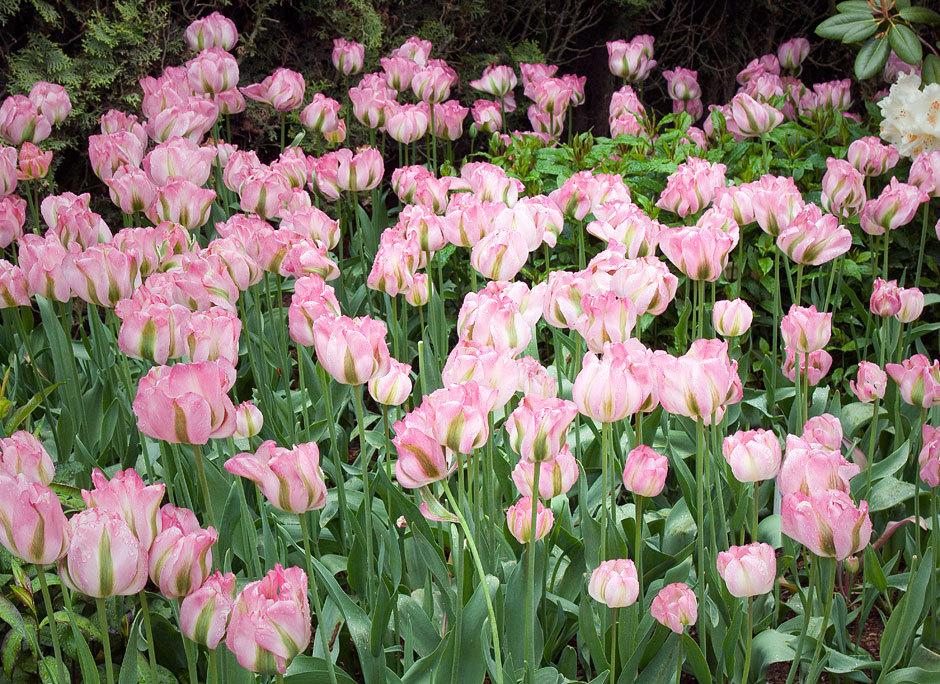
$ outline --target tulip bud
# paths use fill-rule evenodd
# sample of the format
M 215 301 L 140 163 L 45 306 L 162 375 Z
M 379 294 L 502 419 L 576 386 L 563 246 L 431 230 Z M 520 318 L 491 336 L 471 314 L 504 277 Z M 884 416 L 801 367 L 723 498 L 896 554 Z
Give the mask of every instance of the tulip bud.
M 212 561 L 211 548 L 219 538 L 215 528 L 202 529 L 195 515 L 191 510 L 167 504 L 161 508 L 162 530 L 154 540 L 149 557 L 149 574 L 166 598 L 180 598 L 188 595 L 202 585 L 211 571 Z
M 625 460 L 622 478 L 625 488 L 636 495 L 649 498 L 659 495 L 663 489 L 668 471 L 668 460 L 664 455 L 660 454 L 647 445 L 640 445 L 629 452 Z
M 722 300 L 715 302 L 713 313 L 713 322 L 716 332 L 724 337 L 734 337 L 742 335 L 750 328 L 753 318 L 752 310 L 744 300 L 740 299 L 733 300 Z
M 719 552 L 717 558 L 718 572 L 725 581 L 730 593 L 737 597 L 752 597 L 772 592 L 776 577 L 776 560 L 774 549 L 768 544 L 755 542 L 744 546 L 731 546 L 727 551 Z
M 380 377 L 374 378 L 368 382 L 369 393 L 375 401 L 386 406 L 395 406 L 403 404 L 411 394 L 413 385 L 410 376 L 411 366 L 390 358 L 389 372 Z
M 877 364 L 867 361 L 861 361 L 858 368 L 857 379 L 850 382 L 850 388 L 860 401 L 868 403 L 876 398 L 880 399 L 884 397 L 887 381 L 887 374 Z
M 922 428 L 922 448 L 919 455 L 918 462 L 920 468 L 919 475 L 922 481 L 930 487 L 940 487 L 940 429 L 924 424 Z
M 940 404 L 940 362 L 935 360 L 932 362 L 922 354 L 917 354 L 899 364 L 887 364 L 886 371 L 898 385 L 901 397 L 906 403 L 924 408 Z
M 28 563 L 47 565 L 61 559 L 69 548 L 70 528 L 58 497 L 42 483 L 28 479 L 25 474 L 13 474 L 5 468 L 0 473 L 0 498 L 3 502 L 2 521 L 0 525 L 0 542 L 10 553 Z
M 28 481 L 48 485 L 52 482 L 55 474 L 55 468 L 50 456 L 40 441 L 31 432 L 20 430 L 5 438 L 0 439 L 0 470 L 5 472 L 14 477 L 21 474 L 25 476 Z
M 611 608 L 621 608 L 631 605 L 637 600 L 639 593 L 639 583 L 634 561 L 625 559 L 603 561 L 592 571 L 588 587 L 588 593 L 595 600 L 606 605 Z
M 118 595 L 132 595 L 142 591 L 147 581 L 147 550 L 135 536 L 126 522 L 117 515 L 102 508 L 94 507 L 81 512 L 70 519 L 71 535 L 67 556 L 59 561 L 59 575 L 67 587 L 94 598 L 105 598 Z
M 534 469 L 539 466 L 539 496 L 547 500 L 568 492 L 577 480 L 579 473 L 578 464 L 566 444 L 559 453 L 552 459 L 536 463 L 524 459 L 520 460 L 512 472 L 511 476 L 521 496 L 526 497 L 531 497 L 534 480 Z
M 537 500 L 536 531 L 534 540 L 532 536 L 532 497 L 523 497 L 507 510 L 507 523 L 510 532 L 520 544 L 524 544 L 537 541 L 547 536 L 553 526 L 554 518 L 552 511 L 541 503 L 541 500 Z
M 249 439 L 259 433 L 263 425 L 263 416 L 259 408 L 254 405 L 252 401 L 245 401 L 237 407 L 235 411 L 236 421 L 235 437 L 241 439 Z
M 806 307 L 792 305 L 788 313 L 781 321 L 781 328 L 782 336 L 786 346 L 802 354 L 808 353 L 823 349 L 829 341 L 831 334 L 831 313 L 818 312 L 814 306 Z
M 225 634 L 226 627 L 236 596 L 235 575 L 230 572 L 223 575 L 219 570 L 208 577 L 201 587 L 186 596 L 180 604 L 180 624 L 183 635 L 192 641 L 213 650 L 217 647 Z
M 735 478 L 741 482 L 756 482 L 774 478 L 779 470 L 781 463 L 781 447 L 773 431 L 758 429 L 750 431 L 740 431 L 725 438 L 723 445 L 723 456 L 731 467 Z
M 895 317 L 902 323 L 910 323 L 919 318 L 923 310 L 925 303 L 925 297 L 922 291 L 917 288 L 900 288 L 899 293 L 900 305 L 899 310 L 895 313 Z
M 697 623 L 697 601 L 694 593 L 685 583 L 674 583 L 666 586 L 658 592 L 651 604 L 651 615 L 661 624 L 667 627 L 677 634 L 682 634 L 685 627 Z

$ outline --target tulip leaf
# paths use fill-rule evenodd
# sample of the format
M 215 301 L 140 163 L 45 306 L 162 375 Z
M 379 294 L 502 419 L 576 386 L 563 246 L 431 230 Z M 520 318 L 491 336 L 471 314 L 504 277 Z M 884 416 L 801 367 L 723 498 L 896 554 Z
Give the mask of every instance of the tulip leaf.
M 709 682 L 713 681 L 711 672 L 710 672 L 707 661 L 697 642 L 685 633 L 681 635 L 683 646 L 683 652 L 696 678 L 700 682 Z
M 767 629 L 754 636 L 752 647 L 756 679 L 762 678 L 769 666 L 774 663 L 792 661 L 795 654 L 792 643 L 796 643 L 792 635 L 785 634 L 775 629 Z
M 294 658 L 289 667 L 284 679 L 285 684 L 329 684 L 330 680 L 328 668 L 325 659 L 304 655 L 299 655 Z M 355 680 L 337 666 L 333 668 L 336 676 L 337 684 L 355 684 Z
M 935 684 L 938 680 L 938 673 L 934 670 L 927 670 L 915 667 L 908 667 L 899 669 L 886 673 L 883 678 L 879 680 L 882 684 Z
M 856 78 L 860 80 L 868 79 L 878 73 L 884 66 L 888 58 L 890 51 L 889 39 L 886 36 L 881 38 L 869 38 L 862 47 L 857 56 L 854 65 Z
M 675 679 L 675 665 L 677 660 L 680 640 L 670 633 L 664 644 L 658 649 L 652 659 L 646 665 L 636 680 L 637 684 L 671 684 Z
M 868 500 L 870 513 L 888 509 L 905 501 L 914 495 L 915 488 L 913 484 L 901 481 L 889 475 L 873 485 Z
M 128 639 L 125 648 L 125 652 L 120 669 L 118 684 L 136 684 L 138 680 L 138 669 L 140 653 L 138 649 L 139 632 L 142 615 L 140 612 L 134 620 L 128 633 Z M 152 672 L 147 681 L 155 681 Z
M 896 24 L 889 30 L 888 35 L 890 46 L 900 59 L 909 64 L 914 65 L 919 65 L 923 56 L 922 46 L 917 36 L 911 28 L 902 24 Z
M 932 551 L 928 548 L 922 557 L 905 593 L 892 612 L 885 626 L 880 643 L 880 653 L 883 672 L 890 672 L 900 661 L 909 639 L 914 632 L 928 603 L 923 599 L 926 595 L 928 581 L 934 569 L 932 563 L 923 561 L 932 557 Z

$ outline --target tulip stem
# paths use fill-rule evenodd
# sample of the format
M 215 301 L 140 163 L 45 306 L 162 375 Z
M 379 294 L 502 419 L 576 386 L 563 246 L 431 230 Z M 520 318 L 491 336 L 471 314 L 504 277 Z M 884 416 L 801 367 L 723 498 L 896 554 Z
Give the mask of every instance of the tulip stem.
M 600 560 L 607 560 L 607 553 L 608 501 L 607 493 L 609 488 L 608 479 L 608 459 L 609 423 L 605 422 L 601 424 L 601 442 L 602 488 L 601 492 L 602 500 L 601 512 L 602 516 L 601 535 L 601 547 Z
M 464 531 L 468 546 L 480 580 L 488 613 L 494 650 L 495 664 L 497 668 L 496 675 L 496 684 L 503 684 L 503 665 L 499 637 L 499 628 L 497 624 L 493 605 L 486 579 L 486 575 L 475 543 L 464 516 L 457 503 L 445 478 L 441 483 L 446 497 Z
M 753 484 L 753 516 L 752 520 L 753 524 L 752 531 L 752 542 L 758 542 L 759 512 L 759 481 L 755 481 Z
M 366 558 L 369 565 L 368 580 L 368 597 L 369 605 L 374 606 L 376 598 L 376 590 L 371 566 L 373 561 L 373 542 L 372 497 L 370 488 L 369 465 L 365 435 L 365 425 L 363 401 L 363 384 L 354 387 L 355 407 L 358 429 L 361 471 L 363 486 L 363 503 L 365 507 L 365 524 Z
M 618 625 L 618 608 L 612 608 L 612 635 L 610 655 L 610 680 L 611 684 L 615 684 L 616 680 L 616 669 L 618 645 L 617 641 L 618 641 L 617 629 Z
M 876 396 L 874 400 L 869 452 L 867 455 L 867 474 L 866 497 L 871 490 L 872 482 L 872 470 L 875 460 L 875 452 L 878 427 L 880 405 L 880 397 Z
M 769 406 L 775 406 L 776 379 L 777 375 L 778 345 L 778 339 L 781 313 L 779 269 L 780 261 L 780 249 L 774 246 L 774 289 L 773 293 L 774 311 L 772 338 L 772 350 L 773 354 L 771 368 Z
M 313 597 L 314 609 L 317 620 L 317 632 L 320 638 L 323 654 L 327 664 L 327 669 L 331 684 L 336 684 L 337 680 L 333 662 L 329 648 L 326 625 L 323 616 L 323 609 L 312 565 L 310 546 L 310 536 L 307 512 L 298 515 L 302 533 L 304 556 L 309 585 Z
M 37 573 L 49 624 L 53 646 L 54 654 L 57 662 L 58 680 L 63 684 L 69 681 L 62 657 L 53 605 L 45 576 L 45 567 L 41 565 L 37 567 Z
M 193 444 L 194 453 L 199 481 L 202 491 L 206 513 L 209 523 L 212 527 L 216 526 L 213 510 L 211 504 L 211 500 L 204 466 L 201 445 L 197 444 Z
M 334 481 L 336 485 L 339 503 L 337 515 L 339 530 L 338 537 L 343 555 L 347 553 L 347 542 L 345 534 L 345 514 L 347 507 L 344 482 L 345 478 L 339 454 L 339 446 L 337 440 L 335 421 L 331 418 L 334 416 L 330 387 L 325 370 L 322 364 L 318 364 L 317 371 L 321 384 L 327 418 L 326 422 L 330 436 L 331 444 L 330 450 L 334 465 Z
M 208 684 L 218 684 L 218 662 L 217 649 L 212 649 L 207 654 L 208 665 L 207 672 L 207 680 Z
M 829 567 L 829 577 L 827 586 L 826 599 L 822 624 L 811 663 L 810 670 L 810 676 L 814 679 L 817 675 L 816 671 L 825 638 L 825 634 L 828 627 L 835 590 L 835 580 L 837 564 L 835 558 L 826 560 Z M 823 570 L 818 568 L 821 576 Z
M 704 470 L 705 454 L 704 423 L 702 419 L 696 421 L 696 521 L 697 543 L 697 572 L 698 605 L 702 608 L 699 612 L 699 622 L 698 629 L 703 653 L 707 653 L 707 620 L 706 593 L 705 579 L 706 575 L 705 564 L 704 502 L 705 494 L 704 490 L 705 480 Z
M 148 651 L 151 674 L 151 681 L 155 684 L 158 680 L 158 673 L 155 646 L 155 641 L 153 635 L 151 619 L 148 602 L 145 591 L 142 589 L 139 593 L 142 613 L 148 645 Z
M 919 288 L 922 270 L 927 231 L 928 230 L 929 202 L 923 202 L 922 211 L 922 229 L 920 239 L 920 245 L 918 253 L 918 259 L 915 277 L 914 287 Z
M 96 604 L 102 645 L 104 650 L 104 654 L 106 677 L 107 684 L 114 684 L 114 679 L 113 664 L 111 656 L 111 652 L 107 618 L 104 598 L 96 598 Z
M 747 684 L 749 675 L 752 653 L 753 631 L 753 600 L 750 596 L 745 599 L 747 607 L 747 632 L 745 652 L 745 658 L 743 670 L 743 683 Z
M 535 637 L 535 622 L 536 618 L 534 606 L 535 562 L 535 547 L 537 539 L 538 522 L 539 486 L 541 462 L 534 462 L 532 491 L 530 496 L 531 508 L 531 514 L 529 538 L 527 546 L 527 562 L 528 560 L 526 591 L 526 626 L 525 633 L 527 681 L 531 684 L 535 684 L 536 658 Z
M 680 684 L 682 676 L 683 656 L 682 650 L 683 643 L 683 639 L 682 635 L 678 635 L 679 637 L 679 644 L 677 658 L 677 665 L 676 684 Z
M 637 574 L 639 582 L 639 588 L 640 606 L 643 602 L 643 585 L 642 536 L 644 520 L 643 515 L 644 497 L 636 494 L 635 499 L 635 526 L 634 549 L 635 564 L 637 569 Z
M 800 666 L 805 641 L 812 612 L 814 596 L 816 584 L 816 573 L 812 572 L 812 557 L 807 552 L 806 556 L 808 569 L 808 573 L 810 580 L 809 586 L 803 606 L 803 623 L 797 643 L 796 648 L 786 682 L 786 684 L 792 684 L 795 676 Z M 794 559 L 794 572 L 797 572 L 795 564 Z

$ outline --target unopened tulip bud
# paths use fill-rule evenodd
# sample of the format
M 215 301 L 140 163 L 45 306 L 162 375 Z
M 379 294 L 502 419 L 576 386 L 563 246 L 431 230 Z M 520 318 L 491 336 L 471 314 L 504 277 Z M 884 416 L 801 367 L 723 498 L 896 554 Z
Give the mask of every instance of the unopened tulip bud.
M 730 593 L 737 597 L 752 597 L 772 592 L 776 577 L 776 559 L 773 547 L 768 544 L 756 542 L 745 546 L 731 546 L 728 551 L 718 552 L 717 563 L 718 572 L 725 581 Z
M 263 416 L 259 408 L 254 405 L 252 401 L 245 401 L 236 408 L 236 427 L 234 437 L 242 439 L 249 439 L 259 433 L 263 425 Z
M 627 559 L 605 560 L 592 572 L 588 587 L 588 593 L 595 600 L 606 605 L 611 608 L 621 608 L 631 605 L 637 600 L 639 593 L 639 583 L 636 568 L 633 561 Z
M 661 624 L 678 634 L 682 634 L 685 627 L 696 623 L 698 614 L 695 594 L 685 583 L 675 583 L 666 586 L 658 592 L 651 604 L 651 615 Z
M 641 445 L 630 451 L 626 458 L 622 478 L 625 488 L 638 496 L 647 497 L 653 497 L 658 495 L 662 492 L 668 472 L 668 460 L 664 455 L 660 454 L 647 445 Z
M 411 366 L 390 358 L 389 372 L 380 377 L 374 378 L 368 382 L 369 393 L 375 401 L 386 406 L 398 406 L 405 402 L 411 394 L 413 386 L 410 376 Z
M 218 646 L 225 634 L 226 627 L 236 596 L 236 579 L 234 574 L 230 572 L 223 575 L 220 571 L 216 571 L 213 575 L 209 576 L 201 587 L 186 596 L 180 604 L 180 624 L 183 635 L 192 641 L 213 650 Z
M 551 508 L 547 508 L 537 499 L 536 528 L 534 539 L 532 533 L 532 497 L 523 497 L 507 510 L 507 524 L 511 533 L 519 543 L 524 544 L 542 539 L 549 533 L 553 525 L 554 517 Z
M 750 328 L 753 318 L 753 312 L 746 302 L 740 298 L 733 300 L 723 300 L 715 302 L 713 313 L 713 322 L 716 332 L 724 337 L 734 337 L 742 335 Z

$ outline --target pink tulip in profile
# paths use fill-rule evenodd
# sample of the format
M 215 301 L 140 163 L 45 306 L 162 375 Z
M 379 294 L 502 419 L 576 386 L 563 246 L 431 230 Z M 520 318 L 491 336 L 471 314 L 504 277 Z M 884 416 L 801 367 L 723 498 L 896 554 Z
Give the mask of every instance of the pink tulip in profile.
M 212 47 L 217 47 L 230 51 L 237 43 L 238 35 L 234 22 L 218 12 L 213 12 L 207 16 L 194 21 L 188 26 L 184 34 L 187 43 L 192 50 L 197 51 Z
M 908 179 L 908 183 L 916 186 L 932 197 L 940 196 L 940 150 L 926 151 L 917 156 L 911 166 Z
M 864 176 L 848 162 L 829 157 L 827 161 L 827 171 L 822 180 L 822 191 L 821 204 L 824 209 L 842 219 L 856 216 L 866 201 L 866 194 L 864 184 Z
M 925 295 L 919 288 L 899 288 L 900 308 L 895 314 L 896 318 L 903 323 L 911 323 L 919 318 L 923 310 L 925 303 Z
M 595 353 L 602 353 L 607 343 L 620 343 L 630 338 L 637 321 L 637 309 L 631 299 L 618 297 L 613 291 L 597 295 L 585 294 L 581 302 L 582 314 L 576 319 L 574 327 L 587 343 L 588 349 Z
M 444 386 L 472 380 L 483 386 L 490 387 L 498 392 L 493 410 L 500 409 L 506 405 L 518 389 L 519 366 L 510 350 L 501 349 L 471 341 L 461 340 L 454 347 L 448 357 L 441 375 Z
M 899 154 L 895 146 L 883 144 L 878 136 L 867 136 L 854 140 L 849 146 L 847 152 L 847 160 L 855 168 L 866 176 L 879 176 L 895 166 L 899 160 Z
M 358 385 L 366 383 L 375 378 L 384 376 L 389 370 L 389 351 L 385 341 L 386 327 L 383 322 L 371 319 L 367 316 L 353 319 L 343 316 L 333 318 L 324 316 L 315 320 L 312 327 L 315 347 L 318 360 L 334 379 L 343 384 Z
M 15 190 L 18 181 L 17 166 L 18 153 L 16 148 L 0 145 L 0 197 L 6 197 Z
M 434 436 L 440 444 L 458 453 L 468 455 L 485 444 L 489 436 L 488 417 L 494 406 L 497 396 L 497 391 L 490 387 L 482 386 L 471 380 L 439 389 L 426 396 L 422 404 L 423 409 L 427 411 L 432 423 Z
M 612 344 L 606 343 L 601 357 L 589 352 L 584 356 L 582 367 L 573 386 L 572 397 L 580 413 L 600 422 L 615 422 L 642 410 L 655 390 L 652 377 L 641 369 L 635 368 L 627 346 L 622 343 Z
M 144 157 L 142 163 L 143 168 L 154 185 L 161 187 L 173 179 L 185 179 L 199 186 L 204 185 L 208 179 L 212 170 L 215 157 L 215 149 L 207 147 L 202 147 L 187 138 L 176 137 L 159 144 Z
M 341 38 L 333 39 L 332 62 L 334 67 L 341 73 L 346 76 L 359 73 L 362 69 L 365 55 L 365 47 L 361 44 Z
M 224 465 L 227 471 L 255 482 L 274 507 L 286 512 L 298 514 L 324 507 L 326 502 L 327 490 L 320 464 L 319 450 L 314 442 L 296 445 L 290 449 L 278 447 L 274 441 L 269 440 L 262 443 L 255 453 L 242 453 L 228 460 Z
M 776 436 L 772 431 L 758 429 L 747 431 L 740 431 L 726 437 L 723 443 L 722 453 L 725 459 L 730 465 L 735 478 L 740 482 L 757 482 L 774 478 L 781 467 L 781 448 Z
M 60 500 L 45 484 L 29 479 L 24 473 L 14 474 L 5 468 L 0 473 L 0 500 L 4 501 L 0 515 L 0 542 L 11 554 L 27 563 L 46 566 L 64 557 L 69 546 L 70 530 L 69 522 L 65 517 Z
M 384 166 L 381 154 L 377 149 L 367 147 L 362 149 L 354 155 L 351 150 L 340 150 L 338 154 L 339 163 L 337 177 L 337 183 L 341 189 L 351 191 L 362 191 L 369 190 L 375 187 L 381 182 L 384 172 Z
M 35 145 L 26 141 L 21 147 L 19 153 L 19 167 L 18 176 L 19 180 L 35 180 L 43 178 L 47 175 L 53 156 L 52 151 L 43 151 Z
M 53 125 L 60 123 L 66 119 L 71 112 L 72 106 L 68 93 L 64 87 L 60 85 L 43 81 L 38 81 L 33 84 L 28 97 L 35 105 L 39 113 Z
M 703 280 L 711 282 L 717 281 L 726 266 L 729 254 L 737 241 L 736 236 L 712 225 L 702 225 L 689 227 L 675 228 L 664 231 L 660 236 L 659 244 L 660 248 L 670 261 L 681 271 L 693 280 Z
M 839 224 L 839 218 L 830 214 L 823 215 L 817 205 L 809 204 L 795 216 L 791 223 L 781 231 L 777 238 L 777 246 L 794 261 L 801 264 L 818 266 L 832 260 L 848 251 L 852 243 L 851 233 Z
M 755 542 L 744 546 L 731 546 L 727 551 L 719 552 L 717 558 L 717 568 L 720 575 L 724 579 L 730 593 L 737 597 L 751 597 L 769 593 L 773 590 L 776 579 L 776 559 L 773 547 L 768 544 Z
M 195 94 L 211 96 L 232 90 L 237 87 L 239 76 L 239 65 L 233 56 L 221 48 L 217 47 L 211 47 L 203 50 L 194 58 L 186 62 L 187 77 L 190 87 Z
M 884 188 L 879 196 L 866 202 L 862 208 L 859 217 L 862 229 L 867 233 L 873 235 L 879 235 L 884 234 L 886 230 L 894 230 L 911 222 L 921 204 L 930 200 L 928 194 L 916 186 L 899 182 L 893 176 L 889 185 Z
M 118 348 L 124 353 L 135 358 L 146 359 L 163 365 L 170 359 L 180 358 L 185 351 L 184 326 L 190 315 L 189 310 L 184 306 L 163 301 L 141 301 L 134 299 L 126 299 L 118 302 L 115 307 L 115 312 L 122 322 L 118 337 Z
M 759 180 L 749 184 L 755 219 L 763 231 L 775 237 L 788 227 L 805 206 L 801 193 L 791 178 L 764 175 Z
M 469 82 L 470 87 L 498 98 L 505 95 L 514 89 L 517 83 L 517 79 L 515 73 L 511 67 L 502 65 L 490 65 L 485 68 L 480 78 Z
M 833 451 L 839 451 L 841 447 L 843 438 L 843 432 L 840 420 L 831 414 L 825 413 L 808 419 L 804 425 L 802 438 L 808 443 Z
M 781 508 L 781 532 L 805 546 L 816 555 L 843 560 L 861 551 L 868 545 L 872 532 L 872 524 L 868 514 L 868 503 L 864 501 L 856 507 L 848 493 L 839 490 L 829 489 L 814 492 L 808 496 L 798 491 L 784 496 Z
M 283 674 L 294 657 L 306 650 L 311 638 L 311 625 L 308 595 L 308 577 L 299 567 L 284 568 L 276 563 L 263 579 L 248 583 L 237 597 L 230 615 L 226 638 L 226 644 L 241 666 L 253 672 L 272 675 Z
M 741 299 L 723 300 L 715 302 L 713 313 L 713 324 L 717 333 L 724 337 L 734 337 L 742 335 L 750 328 L 753 318 L 753 313 L 747 303 Z
M 813 492 L 828 489 L 834 489 L 849 492 L 851 479 L 861 471 L 859 466 L 846 460 L 839 451 L 832 450 L 794 435 L 788 435 L 786 446 L 786 455 L 777 478 L 777 487 L 783 497 L 796 491 L 808 495 Z
M 668 177 L 666 186 L 655 205 L 672 212 L 684 218 L 705 208 L 713 199 L 717 188 L 725 186 L 726 182 L 725 173 L 727 168 L 722 164 L 714 164 L 702 159 L 691 157 L 678 166 L 676 171 Z
M 113 596 L 133 595 L 142 591 L 147 581 L 147 551 L 122 518 L 106 509 L 95 507 L 76 514 L 69 521 L 71 532 L 67 555 L 59 561 L 59 574 L 64 584 L 73 590 L 94 598 L 105 598 Z
M 511 280 L 518 274 L 528 259 L 529 251 L 524 236 L 518 231 L 506 229 L 492 231 L 480 239 L 471 249 L 471 264 L 475 270 L 485 277 L 494 280 Z
M 128 164 L 124 164 L 117 169 L 110 178 L 105 181 L 112 201 L 124 213 L 129 215 L 139 212 L 148 212 L 156 201 L 157 195 L 157 190 L 144 171 Z
M 922 428 L 922 448 L 919 455 L 918 462 L 920 469 L 919 474 L 923 482 L 932 487 L 940 487 L 940 429 L 924 424 Z
M 429 104 L 442 102 L 448 99 L 450 95 L 450 88 L 456 80 L 454 76 L 441 66 L 430 64 L 422 69 L 416 70 L 412 78 L 411 85 L 412 90 L 417 98 Z
M 826 350 L 818 350 L 807 354 L 794 352 L 790 347 L 785 347 L 785 358 L 782 368 L 783 375 L 791 382 L 795 382 L 797 364 L 799 365 L 801 377 L 806 379 L 810 386 L 816 386 L 828 374 L 833 362 L 832 356 Z
M 557 398 L 544 399 L 533 396 L 525 396 L 518 406 L 510 415 L 504 426 L 509 436 L 511 448 L 526 461 L 535 462 L 543 462 L 557 457 L 565 447 L 568 429 L 577 414 L 577 406 L 573 402 Z
M 235 427 L 235 408 L 227 393 L 234 379 L 220 360 L 203 362 L 154 367 L 140 381 L 133 405 L 139 429 L 147 436 L 172 443 L 205 444 L 211 438 L 224 438 L 233 435 Z
M 547 500 L 566 493 L 573 487 L 579 475 L 578 463 L 566 445 L 554 458 L 536 463 L 522 458 L 512 472 L 512 478 L 521 496 L 526 497 L 531 497 L 534 480 L 534 468 L 539 467 L 539 496 Z
M 25 223 L 27 203 L 24 199 L 13 194 L 0 200 L 0 248 L 6 248 L 15 240 L 23 235 L 23 227 Z
M 228 618 L 234 605 L 236 594 L 236 579 L 234 574 L 230 572 L 223 575 L 219 570 L 206 579 L 202 586 L 187 595 L 180 604 L 180 619 L 181 631 L 185 637 L 212 650 L 218 646 L 225 634 Z
M 410 376 L 411 368 L 409 364 L 402 363 L 394 359 L 390 359 L 390 365 L 388 373 L 380 377 L 375 378 L 369 381 L 368 386 L 369 392 L 373 399 L 384 406 L 397 406 L 405 402 L 411 393 L 413 385 Z
M 608 57 L 608 65 L 611 73 L 632 83 L 637 83 L 646 79 L 657 63 L 653 58 L 653 37 L 648 35 L 637 35 L 629 42 L 620 40 L 607 43 Z
M 625 488 L 638 496 L 647 497 L 647 498 L 657 496 L 662 492 L 668 472 L 668 458 L 646 445 L 640 445 L 629 452 L 625 460 L 622 478 Z
M 653 355 L 652 361 L 657 381 L 658 400 L 667 412 L 686 416 L 703 421 L 705 425 L 711 424 L 713 416 L 720 421 L 723 417 L 727 405 L 741 400 L 743 392 L 737 370 L 737 362 L 730 359 L 727 352 L 728 346 L 726 341 L 701 339 L 693 342 L 689 352 L 677 358 L 664 353 Z
M 0 260 L 0 308 L 7 308 L 17 306 L 28 306 L 30 302 L 27 281 L 22 269 L 4 260 Z
M 149 570 L 150 576 L 163 595 L 169 598 L 181 598 L 197 590 L 208 577 L 212 566 L 212 548 L 219 536 L 214 528 L 202 529 L 195 515 L 191 510 L 167 504 L 161 508 L 162 530 L 154 540 L 149 556 Z
M 4 99 L 0 108 L 0 136 L 7 144 L 18 146 L 25 142 L 39 143 L 47 138 L 51 132 L 51 121 L 40 113 L 36 104 L 24 95 L 11 95 Z
M 792 72 L 797 72 L 810 51 L 810 45 L 808 40 L 802 37 L 799 37 L 788 40 L 779 46 L 777 52 L 777 56 L 780 66 L 785 69 Z
M 257 435 L 260 431 L 263 425 L 263 415 L 258 407 L 251 401 L 245 401 L 236 408 L 236 428 L 234 436 L 240 439 L 249 439 Z
M 678 634 L 682 634 L 686 626 L 695 624 L 698 616 L 696 594 L 684 583 L 674 583 L 666 586 L 658 592 L 651 604 L 651 615 L 661 624 Z
M 87 506 L 101 508 L 118 516 L 125 521 L 134 535 L 148 551 L 162 528 L 162 519 L 160 515 L 160 507 L 165 491 L 165 483 L 146 485 L 134 469 L 116 472 L 109 481 L 102 471 L 96 468 L 92 473 L 93 491 L 81 490 L 82 498 Z
M 300 115 L 301 124 L 315 132 L 327 133 L 336 129 L 339 123 L 339 114 L 341 107 L 339 102 L 320 93 L 316 93 L 310 103 L 302 111 Z
M 781 330 L 783 339 L 787 347 L 801 354 L 810 353 L 824 348 L 828 343 L 831 336 L 831 326 L 832 314 L 817 311 L 815 306 L 805 307 L 792 305 L 788 313 L 781 319 Z
M 403 419 L 392 426 L 396 436 L 391 440 L 396 448 L 398 456 L 395 469 L 397 482 L 404 488 L 419 488 L 439 481 L 447 477 L 457 467 L 452 452 L 439 444 L 434 436 L 433 414 L 423 405 L 405 415 Z
M 588 593 L 595 600 L 611 608 L 622 608 L 633 604 L 639 596 L 639 583 L 636 568 L 633 561 L 627 559 L 605 560 L 592 572 L 588 586 Z
M 927 357 L 921 354 L 917 354 L 899 364 L 887 364 L 886 369 L 888 375 L 898 384 L 901 397 L 906 403 L 924 408 L 940 404 L 940 362 L 935 360 L 931 362 Z
M 782 112 L 770 105 L 756 100 L 746 93 L 740 93 L 731 100 L 731 116 L 740 134 L 745 137 L 758 137 L 774 129 L 783 122 L 784 116 Z
M 385 78 L 385 81 L 389 88 L 399 92 L 409 90 L 414 73 L 419 67 L 415 61 L 407 57 L 401 56 L 394 56 L 392 57 L 383 57 L 380 61 Z
M 48 485 L 52 482 L 55 474 L 55 468 L 50 456 L 40 441 L 31 432 L 20 430 L 13 433 L 8 437 L 0 439 L 0 472 L 5 472 L 11 476 L 24 475 L 28 481 Z
M 534 537 L 532 530 L 532 509 L 533 501 L 531 497 L 523 497 L 507 509 L 507 524 L 510 532 L 521 545 L 537 541 L 548 535 L 554 523 L 554 516 L 552 510 L 545 507 L 537 498 L 536 527 Z
M 189 181 L 181 179 L 175 179 L 170 181 L 159 190 L 155 203 L 151 206 L 151 214 L 147 216 L 156 223 L 163 221 L 169 221 L 180 225 L 189 230 L 194 230 L 208 222 L 210 208 L 216 197 L 215 191 L 206 188 L 202 188 Z
M 861 402 L 868 403 L 876 398 L 883 399 L 887 383 L 887 374 L 877 364 L 867 361 L 861 361 L 859 366 L 856 378 L 849 383 L 852 391 Z
M 242 87 L 241 91 L 250 99 L 266 103 L 270 105 L 280 112 L 291 111 L 300 107 L 303 102 L 305 83 L 302 74 L 286 68 L 280 67 L 260 83 Z
M 878 316 L 885 317 L 889 317 L 893 316 L 899 312 L 901 307 L 900 294 L 900 289 L 897 284 L 897 280 L 887 281 L 881 278 L 877 278 L 874 283 L 872 294 L 870 298 L 870 308 L 871 312 Z

